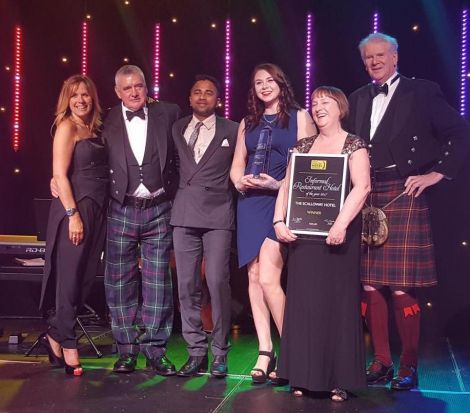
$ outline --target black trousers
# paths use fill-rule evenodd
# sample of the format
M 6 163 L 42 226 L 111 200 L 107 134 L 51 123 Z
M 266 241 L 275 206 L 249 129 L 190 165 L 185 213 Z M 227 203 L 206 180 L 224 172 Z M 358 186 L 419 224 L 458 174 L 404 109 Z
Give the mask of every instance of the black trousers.
M 48 319 L 49 329 L 48 333 L 52 338 L 60 343 L 63 348 L 77 348 L 77 342 L 75 332 L 76 319 L 79 308 L 84 302 L 93 284 L 104 243 L 105 231 L 105 210 L 90 198 L 85 198 L 78 202 L 78 209 L 84 225 L 84 240 L 76 247 L 69 238 L 69 220 L 66 216 L 61 222 L 59 226 L 52 258 L 53 262 L 52 274 L 55 278 L 55 311 Z

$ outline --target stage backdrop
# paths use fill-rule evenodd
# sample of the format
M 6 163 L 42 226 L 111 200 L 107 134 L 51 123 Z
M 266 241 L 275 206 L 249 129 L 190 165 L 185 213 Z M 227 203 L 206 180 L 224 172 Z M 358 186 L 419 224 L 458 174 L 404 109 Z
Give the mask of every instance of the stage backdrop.
M 32 198 L 48 196 L 48 184 L 51 174 L 51 127 L 57 95 L 64 79 L 82 70 L 82 22 L 87 21 L 86 71 L 97 84 L 103 108 L 119 103 L 113 91 L 115 70 L 124 63 L 137 64 L 144 69 L 151 96 L 154 92 L 156 23 L 159 23 L 159 99 L 176 102 L 188 113 L 188 92 L 195 73 L 207 73 L 216 76 L 224 83 L 227 68 L 229 75 L 230 117 L 238 122 L 244 116 L 250 73 L 256 64 L 268 61 L 278 63 L 289 75 L 300 104 L 305 104 L 305 73 L 311 71 L 311 88 L 325 84 L 341 87 L 347 94 L 369 81 L 356 48 L 359 40 L 373 30 L 375 12 L 377 29 L 395 36 L 399 42 L 399 70 L 406 76 L 431 79 L 440 84 L 448 101 L 457 108 L 460 103 L 462 11 L 467 2 L 456 0 L 337 1 L 329 0 L 245 0 L 234 1 L 226 0 L 0 0 L 0 234 L 34 234 L 35 228 Z M 429 194 L 433 208 L 433 218 L 441 287 L 448 302 L 445 312 L 458 313 L 462 311 L 469 289 L 470 247 L 461 244 L 470 242 L 469 165 L 458 179 L 442 183 Z M 19 91 L 18 152 L 12 148 L 15 72 L 14 52 L 17 26 L 21 31 Z M 311 12 L 311 66 L 305 65 L 307 18 Z M 230 21 L 229 40 L 227 45 L 226 21 Z M 230 55 L 224 55 L 228 44 Z M 227 57 L 231 65 L 226 68 Z

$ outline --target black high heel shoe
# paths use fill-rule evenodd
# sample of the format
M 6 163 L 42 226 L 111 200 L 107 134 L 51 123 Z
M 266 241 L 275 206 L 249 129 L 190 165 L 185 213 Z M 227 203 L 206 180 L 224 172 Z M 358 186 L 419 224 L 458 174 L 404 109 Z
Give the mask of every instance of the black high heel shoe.
M 269 362 L 266 371 L 260 368 L 253 368 L 251 372 L 259 372 L 262 374 L 251 374 L 253 384 L 262 384 L 267 382 L 269 374 L 275 369 L 277 357 L 274 351 L 259 351 L 259 356 L 265 356 L 269 357 Z
M 74 365 L 76 366 L 68 365 L 68 364 L 64 362 L 65 373 L 69 375 L 78 376 L 82 376 L 83 374 L 83 369 L 81 365 L 82 364 Z
M 47 352 L 50 364 L 54 367 L 56 368 L 60 368 L 64 367 L 65 363 L 63 357 L 60 357 L 55 354 L 51 346 L 47 336 L 47 333 L 43 333 L 38 337 L 38 342 L 44 347 Z
M 82 366 L 79 361 L 77 365 L 69 365 L 65 359 L 66 353 L 64 350 L 68 350 L 67 349 L 63 349 L 64 356 L 64 363 L 65 373 L 68 375 L 78 376 L 82 376 L 84 372 Z M 77 353 L 77 360 L 78 358 L 78 352 L 76 349 Z

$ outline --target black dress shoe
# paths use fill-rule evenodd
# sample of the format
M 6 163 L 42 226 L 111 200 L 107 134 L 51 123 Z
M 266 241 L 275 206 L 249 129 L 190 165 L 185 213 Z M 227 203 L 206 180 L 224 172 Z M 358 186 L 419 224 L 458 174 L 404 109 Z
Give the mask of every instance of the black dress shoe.
M 212 376 L 218 378 L 222 378 L 226 376 L 228 371 L 227 364 L 227 360 L 226 356 L 223 356 L 219 355 L 214 357 L 211 365 L 210 372 Z
M 366 376 L 367 384 L 388 383 L 392 379 L 394 372 L 393 362 L 390 366 L 386 366 L 378 360 L 374 360 L 368 367 L 366 371 Z
M 391 383 L 391 388 L 395 390 L 410 390 L 416 387 L 418 383 L 417 371 L 414 367 L 408 366 L 400 366 L 397 376 L 394 377 Z
M 146 366 L 152 369 L 157 374 L 163 376 L 171 376 L 176 374 L 176 370 L 174 364 L 164 355 L 151 359 L 147 359 Z
M 177 375 L 181 377 L 189 377 L 198 375 L 198 374 L 207 372 L 208 366 L 208 359 L 207 354 L 203 356 L 190 356 L 184 365 L 178 370 Z
M 137 355 L 135 354 L 126 353 L 120 355 L 118 360 L 114 363 L 113 371 L 117 373 L 130 373 L 134 372 L 136 367 L 137 361 Z

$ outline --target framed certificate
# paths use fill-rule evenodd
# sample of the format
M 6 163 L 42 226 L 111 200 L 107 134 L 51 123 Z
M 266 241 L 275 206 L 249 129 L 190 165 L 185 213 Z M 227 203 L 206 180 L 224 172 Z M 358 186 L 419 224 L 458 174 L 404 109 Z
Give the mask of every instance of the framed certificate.
M 296 234 L 327 236 L 330 229 L 343 205 L 347 188 L 348 164 L 348 154 L 314 154 L 292 153 L 291 163 L 290 181 L 286 224 L 291 231 Z

